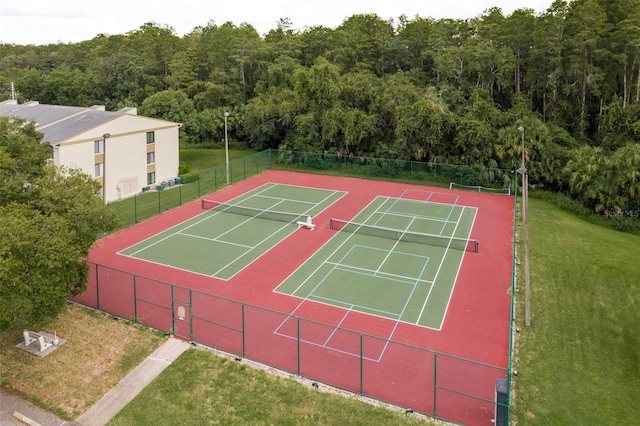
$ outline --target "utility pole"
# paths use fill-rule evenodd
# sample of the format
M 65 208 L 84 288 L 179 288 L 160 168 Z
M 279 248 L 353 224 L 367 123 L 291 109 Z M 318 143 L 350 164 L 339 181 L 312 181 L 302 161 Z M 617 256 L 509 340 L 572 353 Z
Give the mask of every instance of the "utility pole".
M 531 321 L 530 302 L 530 279 L 529 256 L 529 252 L 528 205 L 528 173 L 525 164 L 525 129 L 521 126 L 517 128 L 521 133 L 521 150 L 522 152 L 521 167 L 518 171 L 522 174 L 523 180 L 523 187 L 522 191 L 523 203 L 523 221 L 525 237 L 525 317 L 525 325 L 529 326 Z

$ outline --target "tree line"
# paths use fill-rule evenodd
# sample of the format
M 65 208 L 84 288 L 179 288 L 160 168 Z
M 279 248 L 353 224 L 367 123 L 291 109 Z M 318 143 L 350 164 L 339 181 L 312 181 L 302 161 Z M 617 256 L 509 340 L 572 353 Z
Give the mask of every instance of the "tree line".
M 282 18 L 262 37 L 250 24 L 208 23 L 179 38 L 172 27 L 151 22 L 123 35 L 100 34 L 89 41 L 41 46 L 0 44 L 0 96 L 7 98 L 10 81 L 15 83 L 21 100 L 32 99 L 42 103 L 87 106 L 101 103 L 111 110 L 136 106 L 140 114 L 181 122 L 182 144 L 218 144 L 223 140 L 224 112 L 230 112 L 228 123 L 232 144 L 252 149 L 283 148 L 305 151 L 351 154 L 387 158 L 512 169 L 521 166 L 523 127 L 526 163 L 532 185 L 571 195 L 589 208 L 600 213 L 635 216 L 640 210 L 640 5 L 636 0 L 555 0 L 544 13 L 521 8 L 506 16 L 496 7 L 473 19 L 435 19 L 416 16 L 385 20 L 374 14 L 353 15 L 336 28 L 317 26 L 296 30 L 289 18 Z

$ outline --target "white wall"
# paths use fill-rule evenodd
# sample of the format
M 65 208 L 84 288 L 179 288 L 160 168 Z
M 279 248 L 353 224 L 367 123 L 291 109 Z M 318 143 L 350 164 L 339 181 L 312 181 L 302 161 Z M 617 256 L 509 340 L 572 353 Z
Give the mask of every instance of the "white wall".
M 106 140 L 105 149 L 106 201 L 115 201 L 142 191 L 143 187 L 147 186 L 147 152 L 146 135 L 148 131 L 155 131 L 155 156 L 156 182 L 160 183 L 164 179 L 177 177 L 179 161 L 178 124 L 170 122 L 132 115 L 122 115 L 109 122 L 61 143 L 59 150 L 59 164 L 71 167 L 78 167 L 90 175 L 95 177 L 95 164 L 94 141 L 101 139 L 106 132 L 112 135 Z M 133 177 L 137 183 L 134 193 L 125 194 L 125 189 L 135 189 L 128 185 L 123 185 L 123 179 L 131 183 Z

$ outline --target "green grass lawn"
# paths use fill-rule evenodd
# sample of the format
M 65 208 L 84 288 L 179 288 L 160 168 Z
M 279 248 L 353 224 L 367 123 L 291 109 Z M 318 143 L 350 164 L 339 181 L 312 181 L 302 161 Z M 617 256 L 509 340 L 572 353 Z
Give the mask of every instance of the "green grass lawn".
M 181 148 L 179 154 L 179 160 L 181 165 L 184 164 L 189 166 L 191 172 L 196 172 L 206 170 L 216 166 L 225 165 L 226 159 L 225 150 L 221 148 L 217 149 L 197 148 Z M 249 155 L 255 154 L 257 152 L 251 150 L 229 149 L 229 162 L 233 161 Z
M 561 210 L 548 202 L 532 199 L 530 203 L 531 305 L 531 326 L 524 327 L 524 281 L 520 279 L 517 324 L 520 328 L 514 366 L 518 373 L 515 383 L 516 398 L 512 412 L 518 425 L 631 425 L 640 422 L 640 282 L 640 237 L 616 231 L 589 223 Z
M 214 424 L 237 425 L 410 425 L 427 424 L 422 419 L 368 404 L 357 399 L 319 391 L 304 385 L 290 378 L 278 377 L 204 350 L 192 349 L 183 354 L 116 416 L 107 424 L 112 426 L 133 425 L 210 425 Z

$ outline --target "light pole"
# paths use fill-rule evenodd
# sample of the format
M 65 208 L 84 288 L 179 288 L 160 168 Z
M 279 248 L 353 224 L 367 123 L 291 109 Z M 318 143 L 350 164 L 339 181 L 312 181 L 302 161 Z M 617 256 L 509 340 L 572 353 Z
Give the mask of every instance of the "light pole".
M 525 237 L 525 325 L 530 326 L 530 281 L 529 258 L 529 241 L 528 218 L 528 175 L 525 163 L 525 153 L 524 149 L 525 129 L 521 126 L 517 128 L 521 133 L 521 140 L 522 160 L 520 171 L 523 177 L 523 217 Z
M 229 155 L 228 144 L 227 123 L 227 119 L 230 114 L 229 112 L 224 112 L 224 126 L 225 148 L 225 154 L 226 162 L 225 160 L 226 168 L 226 180 L 228 186 L 230 184 L 229 165 Z
M 107 166 L 106 165 L 106 140 L 111 137 L 111 133 L 107 133 L 103 134 L 103 200 L 106 205 L 107 201 L 107 191 L 106 170 Z
M 525 129 L 521 126 L 520 126 L 516 129 L 521 132 L 521 156 L 522 154 L 521 163 L 521 167 L 524 168 L 525 168 L 525 158 L 524 145 Z

